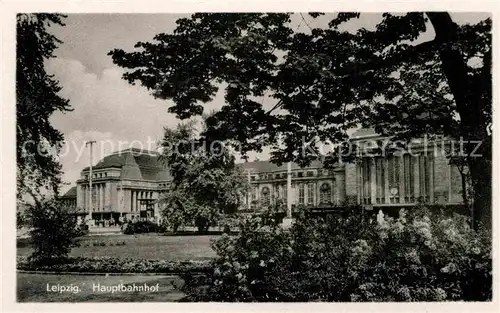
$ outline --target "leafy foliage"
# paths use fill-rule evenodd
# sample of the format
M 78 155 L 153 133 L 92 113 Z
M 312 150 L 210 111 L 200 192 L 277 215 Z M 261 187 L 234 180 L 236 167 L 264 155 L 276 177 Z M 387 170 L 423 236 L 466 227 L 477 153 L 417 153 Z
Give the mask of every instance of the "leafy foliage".
M 59 202 L 52 200 L 44 200 L 38 201 L 28 209 L 27 213 L 30 232 L 31 243 L 34 249 L 29 261 L 35 264 L 56 264 L 64 261 L 72 248 L 78 245 L 77 237 L 81 235 L 82 231 L 77 224 L 77 217 L 72 210 L 62 206 Z
M 431 213 L 424 208 L 414 208 L 412 215 L 402 211 L 398 218 L 385 217 L 379 221 L 355 211 L 344 217 L 330 215 L 322 218 L 300 216 L 288 232 L 275 224 L 268 225 L 258 216 L 241 220 L 239 233 L 235 236 L 224 235 L 213 244 L 218 256 L 214 263 L 214 273 L 203 278 L 187 276 L 185 290 L 192 301 L 445 301 L 484 301 L 492 298 L 492 258 L 488 237 L 472 230 L 463 216 Z
M 114 63 L 129 70 L 123 76 L 132 84 L 139 82 L 159 98 L 173 100 L 174 105 L 168 109 L 182 119 L 203 113 L 203 104 L 212 100 L 221 86 L 225 89 L 225 105 L 208 119 L 204 135 L 209 138 L 234 140 L 241 144 L 242 152 L 260 151 L 265 144 L 272 148 L 272 159 L 278 163 L 294 160 L 304 165 L 321 155 L 329 165 L 337 161 L 339 153 L 320 154 L 319 144 L 331 143 L 339 149 L 345 149 L 341 142 L 347 138 L 347 130 L 360 126 L 373 126 L 378 133 L 406 140 L 426 134 L 431 136 L 444 135 L 451 138 L 463 136 L 471 140 L 481 140 L 480 157 L 467 159 L 475 194 L 475 214 L 488 223 L 491 204 L 491 134 L 487 131 L 491 125 L 491 18 L 474 25 L 457 26 L 446 12 L 411 12 L 404 14 L 385 14 L 373 31 L 362 28 L 355 32 L 345 32 L 341 25 L 351 19 L 360 17 L 360 13 L 341 13 L 331 19 L 328 27 L 302 32 L 292 27 L 289 13 L 267 13 L 239 14 L 199 13 L 177 20 L 177 27 L 172 34 L 157 34 L 152 42 L 138 42 L 134 53 L 116 49 L 110 52 Z M 416 40 L 427 29 L 429 21 L 436 35 L 433 40 L 417 44 Z M 267 110 L 259 98 L 270 96 L 275 106 Z M 465 153 L 470 153 L 476 146 L 468 143 Z M 311 143 L 306 147 L 315 153 L 304 153 L 304 143 Z M 312 19 L 323 14 L 310 12 Z M 351 153 L 347 161 L 356 155 Z
M 16 213 L 16 228 L 19 229 L 20 229 L 25 226 L 26 222 L 26 218 L 22 212 L 18 211 Z
M 63 22 L 64 14 L 21 14 L 17 15 L 16 82 L 17 145 L 17 184 L 18 200 L 25 194 L 30 194 L 35 197 L 39 197 L 40 190 L 43 186 L 57 195 L 60 182 L 61 166 L 56 157 L 61 147 L 63 135 L 50 124 L 49 118 L 55 111 L 66 112 L 71 110 L 68 100 L 62 98 L 57 94 L 61 89 L 57 80 L 46 72 L 44 65 L 46 60 L 54 57 L 54 51 L 61 42 L 53 35 L 49 33 L 48 27 L 52 25 L 64 26 Z
M 168 224 L 176 231 L 179 226 L 194 223 L 202 233 L 208 231 L 208 227 L 214 224 L 222 213 L 235 213 L 248 187 L 241 169 L 236 166 L 234 157 L 225 146 L 213 144 L 196 138 L 194 123 L 181 124 L 175 129 L 166 128 L 162 144 L 163 151 L 160 159 L 168 166 L 173 177 L 173 185 L 171 190 L 165 192 L 160 200 L 164 207 L 163 215 Z
M 124 226 L 123 231 L 124 234 L 139 234 L 146 233 L 159 232 L 163 232 L 164 228 L 160 225 L 156 224 L 155 222 L 149 221 L 136 221 L 132 222 L 129 222 Z

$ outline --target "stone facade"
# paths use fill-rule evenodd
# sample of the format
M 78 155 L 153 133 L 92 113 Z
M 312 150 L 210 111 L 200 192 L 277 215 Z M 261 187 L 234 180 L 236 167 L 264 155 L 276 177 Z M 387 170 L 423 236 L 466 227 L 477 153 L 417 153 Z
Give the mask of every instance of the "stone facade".
M 339 164 L 331 169 L 324 169 L 320 162 L 313 162 L 308 168 L 300 168 L 297 164 L 291 163 L 278 166 L 267 161 L 248 162 L 240 164 L 251 186 L 251 190 L 243 201 L 246 207 L 251 209 L 261 205 L 271 205 L 279 199 L 286 205 L 288 216 L 296 206 L 315 207 L 329 207 L 359 204 L 371 209 L 376 208 L 413 206 L 420 201 L 438 204 L 460 204 L 462 200 L 462 183 L 460 174 L 455 166 L 450 165 L 446 156 L 429 152 L 429 143 L 424 144 L 416 142 L 411 153 L 396 153 L 389 155 L 374 153 L 369 149 L 359 149 L 356 163 Z M 159 207 L 157 201 L 161 192 L 169 187 L 171 179 L 169 172 L 158 160 L 157 152 L 134 149 L 127 149 L 105 157 L 93 166 L 92 177 L 93 204 L 90 203 L 89 168 L 84 168 L 76 185 L 63 198 L 68 204 L 75 205 L 81 214 L 94 221 L 147 218 L 159 218 Z M 367 144 L 385 140 L 372 131 L 362 129 L 351 136 L 351 142 L 362 148 Z
M 90 171 L 88 167 L 82 170 L 80 179 L 77 181 L 76 204 L 79 212 L 94 223 L 105 221 L 116 222 L 122 220 L 133 220 L 141 218 L 155 219 L 159 218 L 159 214 L 157 201 L 162 190 L 167 189 L 171 181 L 169 173 L 160 163 L 156 152 L 136 149 L 132 148 L 114 153 L 100 160 L 92 169 L 92 204 L 90 200 Z

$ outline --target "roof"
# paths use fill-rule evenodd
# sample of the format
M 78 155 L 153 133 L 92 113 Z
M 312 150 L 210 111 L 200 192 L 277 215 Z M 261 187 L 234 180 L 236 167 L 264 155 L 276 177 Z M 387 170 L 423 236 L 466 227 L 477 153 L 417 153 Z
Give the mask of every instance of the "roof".
M 120 178 L 125 179 L 139 180 L 160 181 L 170 180 L 171 178 L 169 171 L 159 159 L 159 153 L 152 151 L 133 148 L 117 152 L 105 157 L 96 164 L 92 169 L 121 168 Z M 88 171 L 90 167 L 85 167 L 82 171 Z
M 244 169 L 251 169 L 256 172 L 266 172 L 287 171 L 288 166 L 287 163 L 280 165 L 275 164 L 270 161 L 262 161 L 257 161 L 241 163 L 240 162 L 240 166 Z M 304 168 L 299 166 L 296 162 L 291 164 L 292 170 L 304 169 L 311 168 L 322 168 L 323 166 L 320 161 L 313 161 L 309 166 Z
M 356 139 L 365 137 L 378 136 L 378 135 L 373 128 L 361 128 L 357 130 L 351 135 L 352 140 L 353 139 Z
M 67 199 L 76 198 L 77 196 L 77 190 L 76 186 L 72 187 L 64 194 L 64 195 L 59 198 L 63 199 Z

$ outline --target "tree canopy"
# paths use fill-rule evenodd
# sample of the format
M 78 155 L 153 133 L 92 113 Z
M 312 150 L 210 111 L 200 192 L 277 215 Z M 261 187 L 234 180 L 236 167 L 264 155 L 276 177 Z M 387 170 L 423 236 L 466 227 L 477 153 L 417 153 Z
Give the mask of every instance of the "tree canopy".
M 458 26 L 447 12 L 411 12 L 404 14 L 385 14 L 374 30 L 360 29 L 356 32 L 348 32 L 339 27 L 346 21 L 360 17 L 360 13 L 341 13 L 334 17 L 326 28 L 312 28 L 307 32 L 296 31 L 290 23 L 291 13 L 197 14 L 177 20 L 177 28 L 170 34 L 157 34 L 152 42 L 138 42 L 133 53 L 117 49 L 110 52 L 114 63 L 128 70 L 123 77 L 132 84 L 139 82 L 158 98 L 172 100 L 175 104 L 168 109 L 182 119 L 203 114 L 203 104 L 213 100 L 221 85 L 225 92 L 225 102 L 221 110 L 207 120 L 207 130 L 204 135 L 209 138 L 237 140 L 245 152 L 262 149 L 263 145 L 272 147 L 272 158 L 279 163 L 294 160 L 306 165 L 315 155 L 300 153 L 304 142 L 312 142 L 312 147 L 327 141 L 339 143 L 346 139 L 348 130 L 361 126 L 372 126 L 380 134 L 407 139 L 424 135 L 444 135 L 452 138 L 465 137 L 469 140 L 482 140 L 480 152 L 484 157 L 467 160 L 478 201 L 489 213 L 491 176 L 491 152 L 491 137 L 488 129 L 491 125 L 491 20 L 487 19 L 477 24 Z M 418 44 L 413 43 L 430 26 L 434 29 L 435 39 Z M 273 108 L 264 108 L 262 99 L 265 95 L 276 100 Z M 309 13 L 313 19 L 321 13 Z
M 161 143 L 162 151 L 160 159 L 170 170 L 172 177 L 172 186 L 163 195 L 159 201 L 165 205 L 164 216 L 168 223 L 172 225 L 174 230 L 179 226 L 194 221 L 200 229 L 206 231 L 208 226 L 216 220 L 220 213 L 234 213 L 241 206 L 247 190 L 247 181 L 242 169 L 235 164 L 235 157 L 220 145 L 215 145 L 199 140 L 196 136 L 195 121 L 180 124 L 175 128 L 165 128 L 164 138 Z
M 46 72 L 44 62 L 48 59 L 54 57 L 54 51 L 61 42 L 48 31 L 49 25 L 58 25 L 63 26 L 64 15 L 56 14 L 18 14 L 17 19 L 17 40 L 16 89 L 17 129 L 17 194 L 19 199 L 28 194 L 38 199 L 41 189 L 45 188 L 57 195 L 61 180 L 61 166 L 56 157 L 60 149 L 64 136 L 50 124 L 49 118 L 56 111 L 66 112 L 71 110 L 68 100 L 61 98 L 58 94 L 61 88 L 57 80 Z

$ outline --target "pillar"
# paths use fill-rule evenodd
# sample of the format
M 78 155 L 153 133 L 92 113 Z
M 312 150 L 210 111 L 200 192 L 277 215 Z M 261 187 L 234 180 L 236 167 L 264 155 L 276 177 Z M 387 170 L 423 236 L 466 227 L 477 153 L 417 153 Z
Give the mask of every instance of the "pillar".
M 368 160 L 370 160 L 370 183 L 371 199 L 371 203 L 372 205 L 376 203 L 377 190 L 376 179 L 376 172 L 375 159 L 376 158 L 372 157 Z
M 417 202 L 419 201 L 420 193 L 420 159 L 418 155 L 414 157 L 413 165 L 414 171 L 414 192 L 415 202 Z
M 332 194 L 333 201 L 338 205 L 342 205 L 345 201 L 346 191 L 346 176 L 344 171 L 337 171 L 339 172 L 335 172 L 335 178 L 332 182 L 332 186 L 334 191 Z
M 387 158 L 384 158 L 383 160 L 384 172 L 384 194 L 385 198 L 384 203 L 390 203 L 390 198 L 389 183 L 389 179 L 388 162 L 389 162 Z
M 100 185 L 99 191 L 100 189 L 100 206 L 101 210 L 104 210 L 104 184 L 100 184 L 99 187 Z
M 428 158 L 429 165 L 428 163 L 429 169 L 429 194 L 429 201 L 430 203 L 434 203 L 435 202 L 434 195 L 434 168 L 435 170 L 434 162 L 435 164 L 434 159 L 431 154 L 430 156 L 429 154 L 429 160 Z
M 84 209 L 84 204 L 83 199 L 84 201 L 83 194 L 83 186 L 79 184 L 77 184 L 77 192 L 76 205 L 78 209 Z
M 399 158 L 398 156 L 399 170 L 399 203 L 405 203 L 405 187 L 404 168 L 404 154 L 400 154 L 402 155 Z
M 132 195 L 131 208 L 131 212 L 134 212 L 136 208 L 136 204 L 137 194 L 135 190 L 131 190 Z
M 291 197 L 292 181 L 291 162 L 288 162 L 287 167 L 287 194 L 287 217 L 290 218 L 292 217 L 292 195 Z
M 364 188 L 363 183 L 363 179 L 362 175 L 363 173 L 361 164 L 358 162 L 356 162 L 356 180 L 357 200 L 357 204 L 361 204 L 363 203 L 362 198 L 363 200 L 363 194 Z

